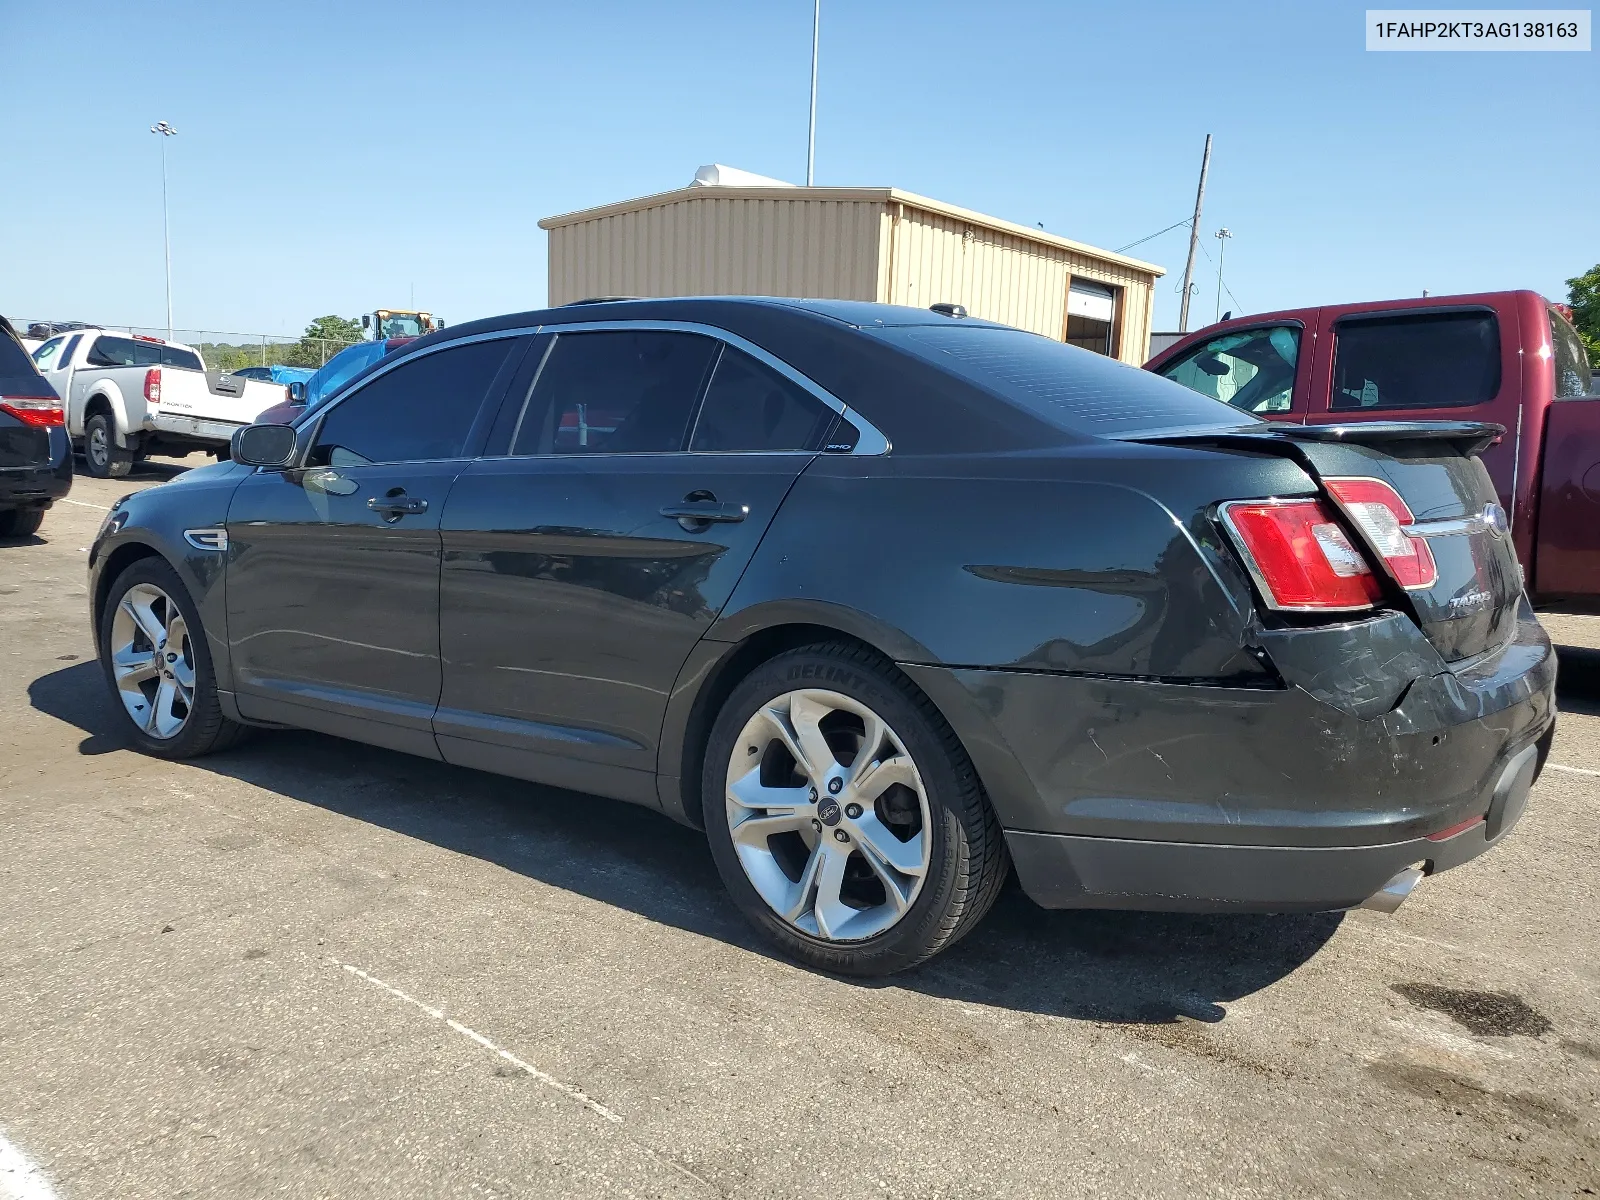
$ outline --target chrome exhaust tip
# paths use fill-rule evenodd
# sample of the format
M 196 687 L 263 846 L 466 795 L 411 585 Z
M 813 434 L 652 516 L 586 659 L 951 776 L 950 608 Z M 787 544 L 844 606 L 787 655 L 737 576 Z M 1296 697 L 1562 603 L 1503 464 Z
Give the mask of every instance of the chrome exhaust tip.
M 1423 869 L 1419 866 L 1413 866 L 1400 871 L 1381 889 L 1359 905 L 1358 908 L 1392 914 L 1398 909 L 1424 875 Z

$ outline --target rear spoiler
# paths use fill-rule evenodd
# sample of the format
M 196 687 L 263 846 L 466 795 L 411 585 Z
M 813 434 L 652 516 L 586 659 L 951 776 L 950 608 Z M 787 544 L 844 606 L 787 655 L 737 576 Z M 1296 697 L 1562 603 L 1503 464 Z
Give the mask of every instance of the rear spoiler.
M 1344 443 L 1378 448 L 1398 442 L 1433 441 L 1446 443 L 1462 455 L 1474 457 L 1505 433 L 1505 427 L 1496 423 L 1459 421 L 1369 422 L 1317 425 L 1264 421 L 1237 427 L 1202 430 L 1158 431 L 1143 435 L 1124 435 L 1120 440 L 1165 444 L 1198 444 L 1231 446 L 1242 449 L 1263 448 L 1263 443 Z

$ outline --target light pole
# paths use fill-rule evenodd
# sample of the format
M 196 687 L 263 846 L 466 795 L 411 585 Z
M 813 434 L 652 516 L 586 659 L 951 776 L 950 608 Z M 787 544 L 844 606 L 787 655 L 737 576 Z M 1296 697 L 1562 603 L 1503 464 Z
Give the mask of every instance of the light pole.
M 167 192 L 167 176 L 165 147 L 167 139 L 176 135 L 177 131 L 164 120 L 151 127 L 151 133 L 159 135 L 161 143 L 163 218 L 166 282 L 167 322 L 168 341 L 173 340 L 173 327 L 170 250 L 170 229 L 168 215 Z
M 806 176 L 806 183 L 808 187 L 813 185 L 814 175 L 815 128 L 820 22 L 820 0 L 814 0 L 814 13 L 810 103 L 810 112 L 808 128 L 808 150 Z
M 1219 240 L 1218 278 L 1215 315 L 1214 320 L 1220 320 L 1221 312 L 1221 299 L 1223 284 L 1223 264 L 1225 253 L 1226 242 L 1234 236 L 1228 228 L 1224 227 L 1216 231 L 1215 235 Z

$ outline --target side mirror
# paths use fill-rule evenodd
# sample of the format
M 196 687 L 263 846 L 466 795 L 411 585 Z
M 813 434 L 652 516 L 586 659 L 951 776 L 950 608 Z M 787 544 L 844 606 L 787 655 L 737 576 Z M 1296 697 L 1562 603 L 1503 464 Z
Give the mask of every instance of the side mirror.
M 446 323 L 444 320 L 435 318 L 434 323 L 436 330 L 442 330 L 446 327 Z
M 296 430 L 289 425 L 269 424 L 254 424 L 237 431 L 233 436 L 231 444 L 231 457 L 233 461 L 244 465 L 277 469 L 289 466 L 294 460 L 297 448 Z
M 304 381 L 293 381 L 288 384 L 289 402 L 293 405 L 304 405 L 306 401 L 306 390 Z
M 363 330 L 370 330 L 372 323 L 372 319 L 370 314 L 362 314 L 361 323 Z

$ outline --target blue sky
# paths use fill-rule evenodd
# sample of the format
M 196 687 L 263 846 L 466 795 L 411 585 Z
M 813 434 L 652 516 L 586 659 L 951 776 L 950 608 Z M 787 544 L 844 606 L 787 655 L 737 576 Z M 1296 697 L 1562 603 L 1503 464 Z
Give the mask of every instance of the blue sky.
M 165 119 L 181 131 L 169 146 L 175 319 L 179 327 L 293 334 L 315 315 L 418 302 L 453 321 L 539 306 L 546 293 L 544 216 L 685 185 L 698 165 L 716 161 L 800 182 L 804 176 L 811 0 L 453 4 L 50 4 L 0 0 L 0 104 L 12 119 L 0 205 L 0 310 L 9 315 L 164 325 L 159 148 L 147 127 Z M 897 186 L 1113 249 L 1188 216 L 1204 134 L 1215 134 L 1196 313 L 1214 314 L 1216 227 L 1231 227 L 1224 307 L 1244 311 L 1344 300 L 1517 287 L 1564 295 L 1562 281 L 1600 260 L 1600 65 L 1594 54 L 1366 53 L 1358 4 L 823 2 L 817 183 Z M 1156 328 L 1174 328 L 1187 233 L 1179 229 L 1131 251 L 1169 269 L 1158 285 Z

